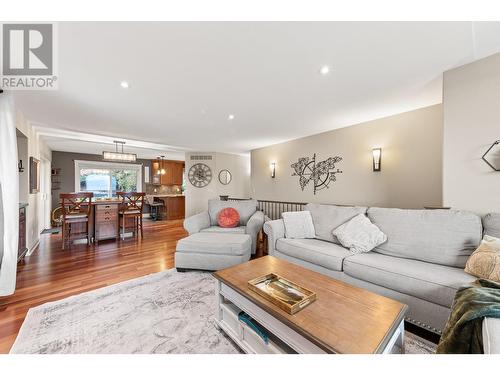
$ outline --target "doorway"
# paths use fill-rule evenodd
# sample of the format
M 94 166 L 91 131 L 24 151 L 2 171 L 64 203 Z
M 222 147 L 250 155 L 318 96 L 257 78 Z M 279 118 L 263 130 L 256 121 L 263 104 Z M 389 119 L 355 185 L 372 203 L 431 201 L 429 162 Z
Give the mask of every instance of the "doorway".
M 51 197 L 51 162 L 47 159 L 42 157 L 40 161 L 40 192 L 38 195 L 38 203 L 40 208 L 38 220 L 40 233 L 45 229 L 49 229 L 51 226 L 51 199 L 48 198 Z

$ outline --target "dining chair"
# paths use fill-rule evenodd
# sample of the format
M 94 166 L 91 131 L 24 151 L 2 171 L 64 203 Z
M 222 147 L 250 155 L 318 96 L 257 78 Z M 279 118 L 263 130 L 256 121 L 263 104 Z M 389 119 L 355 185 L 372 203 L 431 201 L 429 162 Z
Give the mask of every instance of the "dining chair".
M 119 225 L 122 231 L 121 239 L 124 239 L 126 227 L 128 219 L 133 219 L 134 222 L 133 227 L 133 232 L 135 237 L 140 229 L 141 237 L 143 239 L 143 221 L 142 217 L 144 205 L 145 193 L 141 192 L 117 192 L 117 196 L 119 197 L 120 201 L 119 211 L 120 219 L 120 223 Z
M 91 241 L 90 224 L 91 208 L 93 193 L 89 192 L 83 192 L 81 193 L 61 193 L 60 196 L 61 203 L 63 232 L 62 237 L 62 249 L 66 249 L 66 241 L 71 248 L 73 239 L 82 238 L 86 238 L 88 246 Z M 76 232 L 75 230 L 85 224 L 85 231 Z M 77 236 L 76 237 L 72 239 L 73 236 Z

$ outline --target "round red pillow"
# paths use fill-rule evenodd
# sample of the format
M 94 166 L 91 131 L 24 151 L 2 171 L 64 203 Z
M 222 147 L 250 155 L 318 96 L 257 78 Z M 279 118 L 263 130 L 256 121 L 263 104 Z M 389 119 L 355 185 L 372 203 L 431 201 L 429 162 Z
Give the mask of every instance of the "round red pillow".
M 233 208 L 229 207 L 221 210 L 218 215 L 217 219 L 218 221 L 218 225 L 223 228 L 233 228 L 239 226 L 240 216 L 237 210 Z

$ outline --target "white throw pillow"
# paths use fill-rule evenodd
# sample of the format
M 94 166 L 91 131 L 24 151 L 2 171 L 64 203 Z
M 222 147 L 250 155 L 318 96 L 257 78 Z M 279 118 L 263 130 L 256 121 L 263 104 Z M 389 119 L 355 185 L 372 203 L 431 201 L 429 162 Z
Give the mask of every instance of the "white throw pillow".
M 334 229 L 331 233 L 337 237 L 339 241 L 344 247 L 349 248 L 352 253 L 357 253 L 368 252 L 374 248 L 387 241 L 387 236 L 363 214 L 359 214 L 347 222 Z
M 282 217 L 284 222 L 285 232 L 285 238 L 315 238 L 315 230 L 311 215 L 309 211 L 299 211 L 297 212 L 283 212 Z

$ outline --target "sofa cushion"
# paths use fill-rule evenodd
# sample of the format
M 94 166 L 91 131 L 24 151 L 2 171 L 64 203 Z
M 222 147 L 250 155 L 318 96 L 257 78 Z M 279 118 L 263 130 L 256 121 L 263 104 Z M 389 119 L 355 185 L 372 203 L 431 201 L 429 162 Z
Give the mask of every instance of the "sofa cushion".
M 325 241 L 314 239 L 296 239 L 280 238 L 276 244 L 276 250 L 289 256 L 299 259 L 336 271 L 342 271 L 344 258 L 351 255 L 349 251 L 341 246 Z
M 240 226 L 232 228 L 224 228 L 217 226 L 211 226 L 211 227 L 203 229 L 199 232 L 203 232 L 230 233 L 246 233 L 246 227 L 244 226 Z
M 228 207 L 231 207 L 237 210 L 240 216 L 240 225 L 246 225 L 251 216 L 256 212 L 257 208 L 257 200 L 227 201 L 222 201 L 218 199 L 212 199 L 208 201 L 208 210 L 210 218 L 210 222 L 212 226 L 218 225 L 217 220 L 218 215 L 221 210 Z
M 484 234 L 487 235 L 495 237 L 500 238 L 500 213 L 489 213 L 483 217 L 483 220 Z
M 244 234 L 234 234 L 213 233 L 199 232 L 177 241 L 176 252 L 185 253 L 199 253 L 210 254 L 239 255 L 250 254 L 252 242 L 250 235 Z
M 366 213 L 367 209 L 366 207 L 353 207 L 319 204 L 310 203 L 305 206 L 304 210 L 310 211 L 315 229 L 316 238 L 335 243 L 340 244 L 337 238 L 332 233 L 333 230 L 339 226 L 350 220 L 357 215 Z
M 389 240 L 372 251 L 383 254 L 398 257 L 420 260 L 431 263 L 463 268 L 468 258 L 477 247 L 482 239 L 482 226 L 480 217 L 472 212 L 449 210 L 413 210 L 390 208 L 369 208 L 367 217 L 387 235 Z
M 475 280 L 476 278 L 466 273 L 461 269 L 409 259 L 393 257 L 371 252 L 348 257 L 344 262 L 344 272 L 349 276 L 409 295 L 446 307 L 451 307 L 455 294 L 459 287 Z

